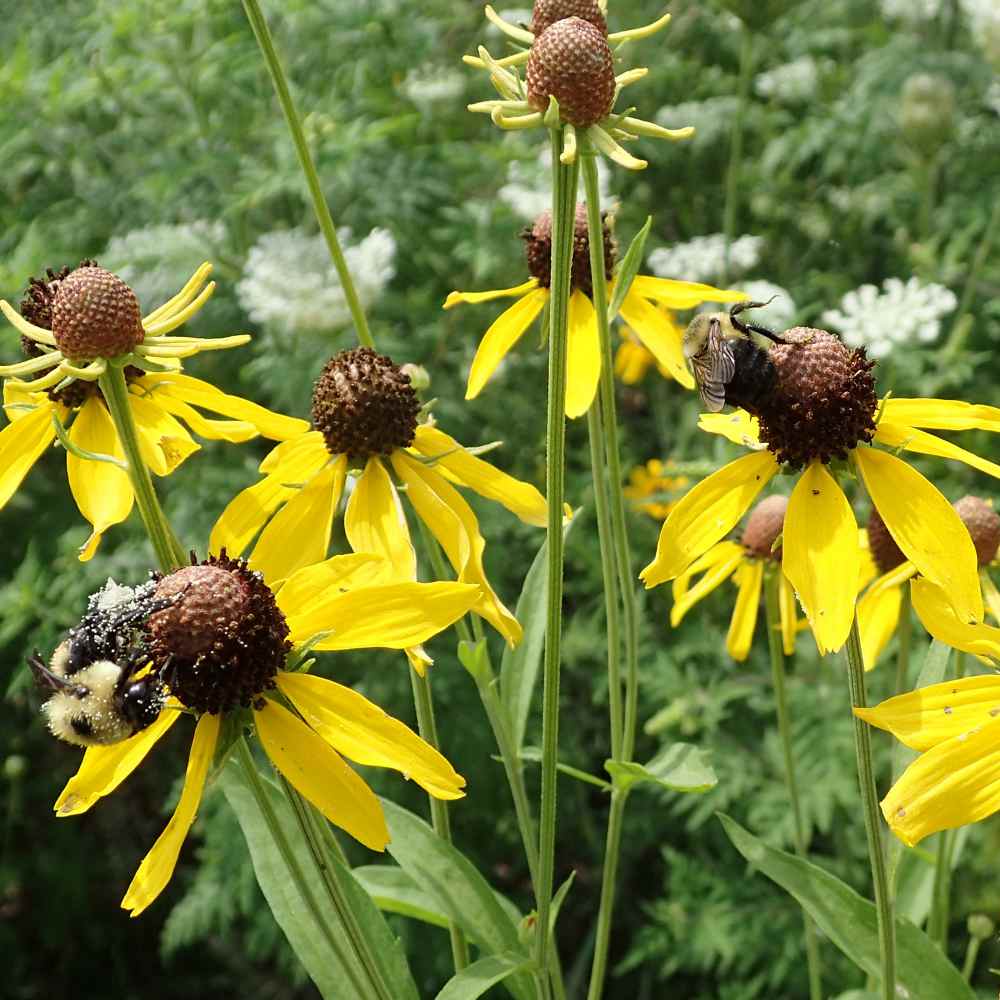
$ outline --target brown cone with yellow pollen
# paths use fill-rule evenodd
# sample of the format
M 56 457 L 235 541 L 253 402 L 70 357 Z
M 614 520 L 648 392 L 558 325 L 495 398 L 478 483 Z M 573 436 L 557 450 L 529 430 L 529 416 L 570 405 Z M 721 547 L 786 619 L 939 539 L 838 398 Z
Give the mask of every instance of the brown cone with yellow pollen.
M 551 277 L 552 220 L 550 211 L 545 211 L 538 216 L 532 226 L 524 229 L 520 235 L 525 241 L 525 252 L 529 272 L 538 282 L 541 287 L 550 288 Z M 590 265 L 588 228 L 586 204 L 579 201 L 575 210 L 573 248 L 571 271 L 571 288 L 580 290 L 590 298 L 592 294 L 592 279 Z M 602 214 L 603 245 L 606 279 L 611 280 L 617 256 L 617 244 L 607 223 L 607 213 Z
M 968 495 L 952 504 L 969 531 L 975 546 L 979 565 L 984 566 L 990 564 L 996 557 L 1000 542 L 1000 517 L 990 504 L 979 497 Z
M 413 443 L 420 405 L 409 376 L 387 356 L 379 355 L 372 348 L 361 347 L 343 352 L 328 361 L 314 387 L 312 406 L 313 425 L 322 433 L 329 452 L 334 455 L 345 454 L 351 458 L 363 460 L 375 455 L 389 456 L 398 449 L 405 448 Z
M 537 35 L 531 48 L 526 70 L 527 100 L 535 108 L 543 112 L 548 108 L 550 96 L 557 100 L 561 119 L 579 128 L 585 128 L 600 121 L 609 114 L 613 106 L 616 86 L 613 57 L 604 31 L 580 17 L 569 17 L 557 21 Z
M 536 0 L 533 7 L 530 29 L 536 37 L 557 21 L 571 17 L 576 17 L 588 22 L 607 35 L 607 22 L 597 0 Z
M 113 358 L 131 351 L 144 340 L 139 303 L 133 291 L 117 276 L 101 267 L 89 265 L 78 268 L 59 280 L 51 301 L 51 331 L 62 354 L 71 361 L 88 361 L 98 358 Z
M 885 524 L 877 510 L 873 508 L 869 517 L 867 528 L 869 551 L 880 573 L 884 574 L 896 568 L 906 561 L 906 557 L 890 534 Z
M 776 370 L 777 380 L 774 390 L 760 405 L 760 437 L 781 462 L 800 468 L 814 460 L 828 462 L 834 459 L 845 459 L 858 444 L 870 442 L 875 432 L 874 417 L 878 403 L 871 370 L 876 362 L 867 360 L 864 349 L 850 350 L 832 333 L 798 326 L 781 334 L 784 343 L 772 345 L 768 355 Z
M 252 705 L 261 693 L 274 687 L 274 679 L 291 648 L 288 626 L 261 574 L 249 570 L 244 560 L 232 560 L 223 553 L 183 568 L 158 579 L 155 597 L 178 597 L 170 606 L 150 616 L 146 627 L 153 665 L 174 695 L 189 709 L 214 714 Z
M 788 504 L 788 498 L 781 495 L 771 495 L 756 505 L 749 516 L 740 542 L 750 555 L 762 559 L 781 560 L 781 546 L 774 547 L 774 543 L 782 532 L 784 519 Z

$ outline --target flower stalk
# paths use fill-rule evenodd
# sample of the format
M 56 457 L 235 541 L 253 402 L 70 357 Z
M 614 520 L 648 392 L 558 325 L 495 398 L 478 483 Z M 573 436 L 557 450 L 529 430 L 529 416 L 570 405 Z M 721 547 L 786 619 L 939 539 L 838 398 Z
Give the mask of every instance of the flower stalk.
M 894 692 L 899 694 L 906 690 L 912 634 L 912 627 L 910 619 L 911 598 L 909 586 L 904 584 L 902 588 L 900 608 L 896 629 L 897 641 L 897 659 Z

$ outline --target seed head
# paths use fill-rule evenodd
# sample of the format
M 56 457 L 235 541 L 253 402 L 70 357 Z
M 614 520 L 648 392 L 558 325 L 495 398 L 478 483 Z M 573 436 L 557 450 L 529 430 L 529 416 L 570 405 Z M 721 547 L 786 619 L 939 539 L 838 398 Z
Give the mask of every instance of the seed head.
M 746 523 L 742 537 L 741 543 L 750 555 L 763 559 L 781 560 L 781 546 L 771 551 L 775 541 L 782 532 L 784 519 L 788 503 L 787 496 L 773 495 L 756 504 Z
M 993 561 L 1000 546 L 1000 517 L 990 504 L 976 496 L 966 495 L 952 505 L 969 531 L 976 549 L 979 565 L 984 567 Z
M 588 22 L 596 27 L 606 36 L 607 32 L 606 20 L 596 0 L 536 0 L 533 8 L 530 29 L 536 37 L 557 21 L 571 17 L 576 17 Z
M 544 112 L 548 107 L 550 96 L 554 96 L 559 104 L 561 119 L 581 129 L 596 123 L 609 115 L 613 105 L 616 86 L 612 54 L 604 31 L 580 17 L 573 16 L 557 21 L 537 35 L 531 48 L 526 70 L 527 98 L 532 106 Z
M 138 301 L 133 291 L 117 276 L 97 265 L 78 268 L 59 280 L 51 300 L 51 330 L 63 355 L 73 361 L 89 361 L 99 357 L 112 358 L 130 351 L 145 338 Z
M 907 558 L 890 534 L 885 524 L 877 510 L 873 508 L 871 512 L 867 526 L 867 531 L 869 550 L 880 573 L 884 574 L 904 563 Z
M 528 270 L 542 287 L 549 287 L 551 281 L 552 224 L 551 212 L 545 211 L 539 215 L 532 226 L 523 230 L 520 237 L 525 240 Z M 571 288 L 583 291 L 589 298 L 593 292 L 590 259 L 586 204 L 580 201 L 576 207 L 574 223 L 574 236 L 571 271 Z M 604 213 L 602 217 L 603 243 L 606 279 L 611 280 L 617 256 L 617 245 Z
M 312 406 L 313 425 L 323 434 L 326 445 L 331 454 L 345 454 L 353 458 L 364 459 L 374 455 L 389 455 L 397 449 L 407 447 L 413 442 L 420 405 L 409 378 L 390 358 L 378 354 L 370 348 L 361 347 L 343 352 L 328 361 L 314 387 Z
M 857 444 L 870 441 L 875 431 L 874 416 L 877 406 L 875 383 L 871 371 L 875 363 L 866 358 L 864 349 L 850 350 L 833 334 L 820 330 L 798 327 L 782 333 L 785 343 L 772 346 L 768 353 L 778 375 L 774 389 L 760 404 L 760 437 L 781 462 L 800 467 L 815 459 L 826 463 L 835 458 L 844 459 Z

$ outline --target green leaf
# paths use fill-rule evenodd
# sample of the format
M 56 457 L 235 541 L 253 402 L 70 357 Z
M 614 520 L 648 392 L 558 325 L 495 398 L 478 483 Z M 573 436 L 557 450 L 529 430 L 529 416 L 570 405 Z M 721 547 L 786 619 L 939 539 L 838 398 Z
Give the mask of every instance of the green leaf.
M 767 846 L 726 815 L 718 815 L 730 840 L 745 858 L 793 896 L 837 947 L 863 971 L 881 982 L 881 971 L 875 906 L 831 874 L 803 859 Z M 897 916 L 895 920 L 897 991 L 913 1000 L 975 1000 L 975 994 L 958 971 L 924 933 L 907 919 Z
M 707 752 L 693 745 L 685 743 L 676 743 L 662 749 L 646 766 L 634 762 L 624 763 L 612 760 L 606 761 L 605 768 L 612 777 L 616 787 L 625 790 L 638 783 L 653 783 L 670 790 L 680 792 L 705 792 L 717 785 L 717 778 L 708 758 Z
M 505 647 L 500 668 L 500 696 L 507 716 L 514 748 L 519 750 L 522 746 L 532 699 L 543 656 L 546 622 L 546 594 L 548 581 L 547 542 L 543 541 L 528 571 L 516 606 L 515 615 L 524 630 L 522 640 L 515 648 Z M 564 541 L 581 514 L 579 510 L 563 530 Z
M 449 923 L 447 916 L 435 908 L 429 896 L 420 889 L 409 875 L 400 868 L 392 865 L 370 865 L 357 867 L 351 870 L 354 876 L 381 910 L 395 913 L 433 925 L 445 928 Z
M 528 968 L 530 961 L 524 957 L 523 953 L 505 952 L 483 958 L 470 965 L 452 978 L 437 995 L 436 1000 L 474 1000 L 484 994 L 488 989 L 512 975 Z
M 354 979 L 366 981 L 362 965 L 354 956 L 349 959 L 355 971 L 352 977 L 338 955 L 325 944 L 322 930 L 289 874 L 288 868 L 270 833 L 264 816 L 238 763 L 231 759 L 219 775 L 219 783 L 246 839 L 257 880 L 275 919 L 322 996 L 327 1000 L 355 1000 L 348 984 Z M 335 858 L 329 858 L 331 874 L 338 884 L 379 966 L 379 970 L 394 1000 L 418 1000 L 418 993 L 400 943 L 365 890 Z M 313 862 L 288 803 L 274 782 L 262 776 L 267 797 L 303 871 L 309 873 L 313 868 Z M 344 942 L 350 941 L 347 930 L 327 896 L 314 884 L 314 896 L 328 927 Z M 371 1000 L 368 996 L 357 995 L 357 1000 Z
M 608 307 L 608 319 L 609 323 L 615 319 L 621 306 L 642 263 L 643 249 L 651 227 L 652 217 L 648 216 L 646 222 L 633 239 L 618 268 L 615 275 L 613 292 Z
M 493 889 L 468 859 L 450 844 L 440 838 L 424 820 L 383 797 L 382 803 L 390 835 L 388 851 L 430 901 L 436 911 L 444 914 L 460 928 L 471 941 L 487 953 L 515 952 L 528 959 L 520 940 L 518 925 L 508 910 L 499 903 Z M 531 978 L 522 972 L 509 978 L 505 985 L 520 1000 L 530 1000 L 535 996 Z

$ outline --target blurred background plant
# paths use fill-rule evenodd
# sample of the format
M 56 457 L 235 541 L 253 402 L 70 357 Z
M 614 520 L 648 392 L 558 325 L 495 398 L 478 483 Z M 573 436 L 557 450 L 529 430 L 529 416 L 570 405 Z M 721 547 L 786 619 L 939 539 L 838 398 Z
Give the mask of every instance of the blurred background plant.
M 672 5 L 673 24 L 657 41 L 640 99 L 666 124 L 698 126 L 688 145 L 647 144 L 648 171 L 604 177 L 622 244 L 653 214 L 647 266 L 659 275 L 717 282 L 725 273 L 726 184 L 743 44 L 753 45 L 753 76 L 740 112 L 743 141 L 728 279 L 761 301 L 778 294 L 760 323 L 827 325 L 880 358 L 881 389 L 1000 404 L 995 358 L 1000 338 L 1000 16 L 993 0 L 810 0 L 774 6 L 778 21 L 742 26 L 728 6 L 707 1 Z M 320 243 L 293 150 L 240 6 L 212 0 L 65 0 L 46 17 L 27 5 L 9 5 L 1 24 L 0 294 L 18 300 L 29 275 L 92 255 L 132 283 L 147 309 L 180 285 L 203 258 L 215 261 L 220 287 L 192 333 L 254 332 L 243 358 L 199 356 L 191 373 L 293 415 L 308 415 L 310 385 L 328 354 L 354 344 L 339 288 Z M 392 1 L 289 0 L 268 10 L 331 205 L 382 351 L 427 368 L 439 418 L 464 442 L 506 440 L 494 459 L 512 473 L 540 484 L 545 353 L 513 352 L 499 378 L 470 406 L 461 396 L 483 316 L 440 310 L 451 288 L 503 287 L 524 271 L 518 230 L 547 203 L 537 135 L 498 135 L 464 110 L 479 84 L 459 60 L 487 35 L 479 4 Z M 50 807 L 77 758 L 45 732 L 23 662 L 32 649 L 50 650 L 106 577 L 138 582 L 151 561 L 138 523 L 118 529 L 91 564 L 78 565 L 74 551 L 86 536 L 53 452 L 1 514 L 6 542 L 0 557 L 0 661 L 3 833 L 0 861 L 0 943 L 11 1000 L 47 997 L 315 996 L 262 903 L 232 816 L 210 795 L 173 884 L 154 910 L 133 923 L 117 907 L 124 881 L 172 805 L 183 748 L 169 744 L 101 809 L 70 825 L 54 819 Z M 672 632 L 666 587 L 644 603 L 641 759 L 679 738 L 710 748 L 721 783 L 705 797 L 635 796 L 628 822 L 608 996 L 739 1000 L 806 995 L 797 906 L 745 866 L 712 817 L 721 808 L 774 845 L 792 845 L 764 647 L 738 667 L 722 651 L 732 595 L 714 594 Z M 815 859 L 865 893 L 868 889 L 841 662 L 819 660 L 808 635 L 800 637 L 789 686 L 804 805 Z M 431 644 L 443 749 L 470 780 L 471 795 L 452 812 L 456 839 L 499 888 L 526 906 L 531 898 L 502 772 L 494 759 L 473 683 L 455 663 L 451 637 Z M 596 531 L 590 511 L 568 544 L 565 647 L 563 760 L 599 774 L 605 754 L 603 623 Z M 627 467 L 672 461 L 658 503 L 670 503 L 672 482 L 701 475 L 736 450 L 695 433 L 697 399 L 652 370 L 621 397 Z M 558 882 L 574 868 L 578 877 L 559 918 L 571 995 L 585 972 L 596 904 L 606 799 L 589 786 L 563 779 L 559 855 Z M 181 538 L 202 550 L 211 523 L 236 491 L 251 482 L 265 445 L 226 450 L 208 443 L 162 489 Z M 1000 828 L 993 820 L 969 832 L 952 911 L 952 956 L 961 962 L 969 913 L 1000 910 L 995 864 Z M 482 504 L 488 570 L 502 597 L 514 601 L 539 535 Z M 399 717 L 411 717 L 409 681 L 397 658 L 363 655 L 347 678 Z M 393 918 L 427 996 L 448 977 L 445 932 Z M 583 422 L 571 424 L 568 496 L 590 505 Z M 646 24 L 662 11 L 654 1 L 611 0 L 612 25 Z M 942 483 L 949 498 L 991 491 L 982 478 L 952 462 Z M 652 554 L 659 525 L 636 505 L 632 534 L 637 566 Z M 861 976 L 825 942 L 826 983 L 860 988 Z M 1000 948 L 984 942 L 974 981 L 989 993 Z M 871 676 L 872 701 L 889 692 L 888 672 Z M 967 445 L 996 460 L 986 439 Z M 887 774 L 889 739 L 876 743 Z

